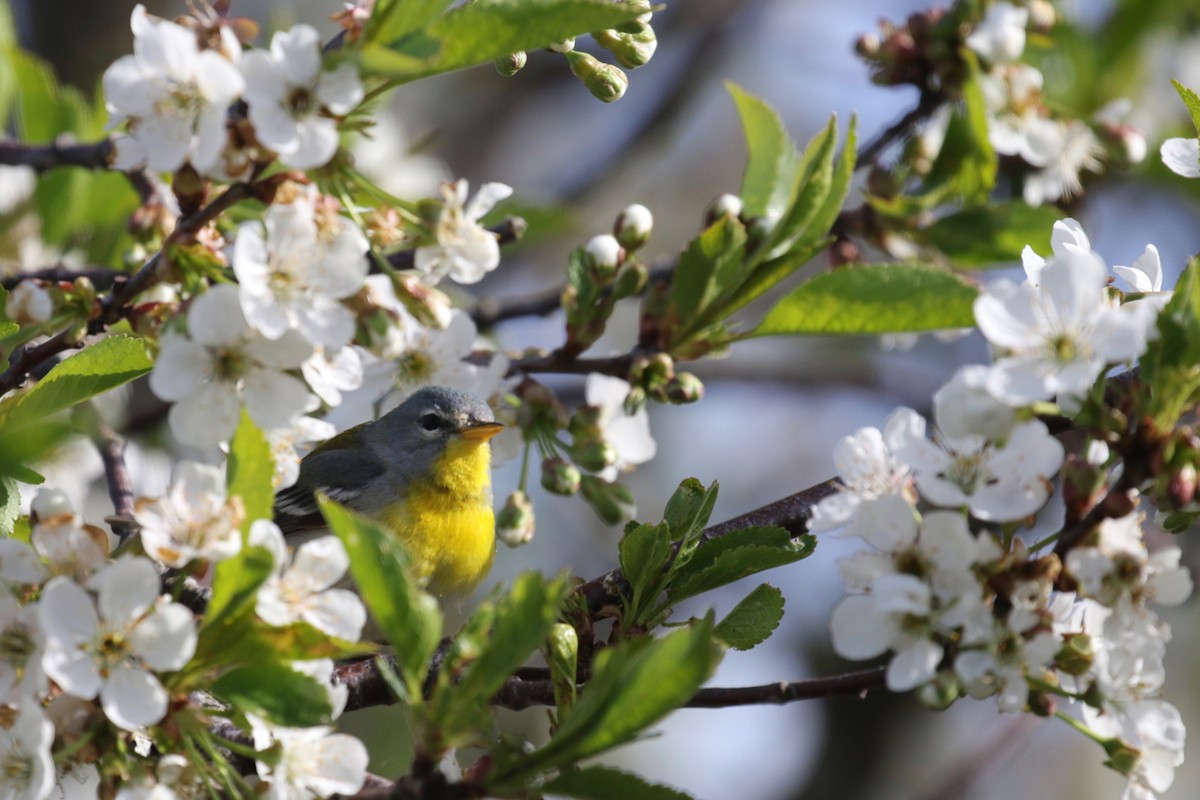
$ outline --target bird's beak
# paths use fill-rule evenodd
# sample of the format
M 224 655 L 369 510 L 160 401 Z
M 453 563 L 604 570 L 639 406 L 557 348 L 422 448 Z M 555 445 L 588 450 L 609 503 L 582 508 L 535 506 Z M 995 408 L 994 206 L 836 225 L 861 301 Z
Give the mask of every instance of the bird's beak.
M 504 429 L 505 425 L 495 422 L 480 422 L 469 424 L 459 432 L 464 439 L 483 441 L 488 441 Z

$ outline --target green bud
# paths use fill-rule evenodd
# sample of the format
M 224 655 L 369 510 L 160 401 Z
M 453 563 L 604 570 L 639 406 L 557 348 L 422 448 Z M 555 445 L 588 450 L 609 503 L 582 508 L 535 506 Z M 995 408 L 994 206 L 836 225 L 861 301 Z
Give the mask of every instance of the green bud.
M 1102 743 L 1109 758 L 1105 765 L 1123 775 L 1131 775 L 1141 760 L 1142 754 L 1139 749 L 1116 738 L 1112 738 Z
M 666 353 L 658 352 L 649 358 L 639 382 L 650 391 L 665 387 L 674 376 L 674 364 L 671 356 Z
M 596 476 L 584 475 L 581 481 L 581 492 L 583 496 L 603 522 L 610 525 L 618 525 L 632 518 L 636 512 L 634 497 L 628 488 L 618 483 L 609 483 Z
M 574 441 L 599 439 L 601 435 L 600 419 L 601 411 L 599 407 L 586 405 L 578 408 L 568 422 L 567 429 Z
M 694 374 L 682 371 L 669 380 L 666 386 L 666 396 L 669 402 L 676 404 L 686 404 L 698 401 L 704 396 L 704 385 Z
M 615 448 L 607 442 L 599 440 L 580 440 L 573 444 L 571 450 L 571 456 L 578 465 L 591 472 L 598 472 L 616 463 L 617 455 Z
M 533 537 L 535 529 L 535 516 L 532 503 L 525 492 L 517 490 L 509 496 L 504 506 L 496 517 L 496 536 L 509 547 L 515 547 L 528 543 Z
M 727 193 L 719 196 L 712 201 L 705 213 L 705 227 L 709 226 L 718 219 L 726 216 L 738 218 L 743 213 L 744 203 L 739 196 Z
M 541 485 L 548 491 L 555 494 L 566 496 L 571 496 L 579 492 L 581 475 L 580 470 L 573 464 L 558 457 L 546 458 L 542 463 L 541 474 Z
M 630 416 L 634 415 L 644 408 L 648 400 L 647 392 L 642 387 L 634 386 L 624 400 L 623 407 L 626 414 Z
M 1091 636 L 1084 633 L 1074 633 L 1066 636 L 1063 647 L 1055 656 L 1054 660 L 1056 668 L 1069 675 L 1081 676 L 1087 673 L 1093 665 L 1095 653 Z
M 616 274 L 624 255 L 620 244 L 614 236 L 605 234 L 592 237 L 584 248 L 582 254 L 583 263 L 592 273 L 599 285 L 607 284 Z
M 600 46 L 610 51 L 620 64 L 630 70 L 645 65 L 653 56 L 657 47 L 657 40 L 653 28 L 648 24 L 639 25 L 637 32 L 627 32 L 615 29 L 602 30 L 594 33 L 593 37 Z
M 612 294 L 615 299 L 623 299 L 640 293 L 646 285 L 648 278 L 648 270 L 646 266 L 633 260 L 628 260 L 622 267 L 612 285 Z
M 941 672 L 931 681 L 917 688 L 915 693 L 918 700 L 927 707 L 936 710 L 943 710 L 951 705 L 960 696 L 961 686 L 956 676 L 951 672 Z
M 527 60 L 527 55 L 525 51 L 518 51 L 507 56 L 498 59 L 493 63 L 498 74 L 505 77 L 513 77 L 526 66 Z
M 562 622 L 552 625 L 546 644 L 546 661 L 550 668 L 554 687 L 556 706 L 559 712 L 558 720 L 561 724 L 564 714 L 574 702 L 576 697 L 576 681 L 578 650 L 578 634 L 573 626 Z
M 589 54 L 577 51 L 573 51 L 566 54 L 572 73 L 583 82 L 587 89 L 597 98 L 605 102 L 613 102 L 621 98 L 628 87 L 628 78 L 620 68 L 600 61 Z
M 576 40 L 575 37 L 571 37 L 560 42 L 549 44 L 546 49 L 552 52 L 566 54 L 574 52 L 575 44 Z
M 629 252 L 633 252 L 645 244 L 650 237 L 653 226 L 653 215 L 646 206 L 639 204 L 630 204 L 618 216 L 614 224 L 614 235 L 621 246 Z
M 516 423 L 521 429 L 528 431 L 534 428 L 539 428 L 552 432 L 559 430 L 567 425 L 566 412 L 553 391 L 527 375 L 515 389 L 515 393 L 520 402 L 518 406 Z

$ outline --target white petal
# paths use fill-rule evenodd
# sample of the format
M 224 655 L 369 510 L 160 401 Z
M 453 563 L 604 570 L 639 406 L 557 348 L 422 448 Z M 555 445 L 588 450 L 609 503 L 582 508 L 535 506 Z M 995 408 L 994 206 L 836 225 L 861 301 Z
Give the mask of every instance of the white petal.
M 336 123 L 331 119 L 319 117 L 309 117 L 298 122 L 296 126 L 296 136 L 293 146 L 281 153 L 280 161 L 287 166 L 299 169 L 310 169 L 326 165 L 337 151 L 339 138 Z
M 464 209 L 464 215 L 469 219 L 477 221 L 490 212 L 495 205 L 513 194 L 513 189 L 505 184 L 496 182 L 484 183 Z
M 320 103 L 335 115 L 345 115 L 361 103 L 364 95 L 362 84 L 355 66 L 352 62 L 343 62 L 333 70 L 321 73 L 316 86 L 316 95 Z
M 321 797 L 336 795 L 351 796 L 361 789 L 365 780 L 368 756 L 365 746 L 356 738 L 347 734 L 336 733 L 325 737 L 314 751 L 311 765 L 312 773 L 305 782 L 308 788 Z
M 197 637 L 194 617 L 188 609 L 178 603 L 167 603 L 158 608 L 131 631 L 130 640 L 133 650 L 148 666 L 157 671 L 171 671 L 180 669 L 189 662 L 196 649 Z
M 297 24 L 287 31 L 282 31 L 275 34 L 270 45 L 270 52 L 274 59 L 280 63 L 287 76 L 288 82 L 294 86 L 314 86 L 321 64 L 320 38 L 316 28 L 306 24 Z
M 213 366 L 211 352 L 205 347 L 177 334 L 166 334 L 161 339 L 159 357 L 149 378 L 150 388 L 159 398 L 169 401 L 181 400 L 191 395 L 208 377 Z
M 32 584 L 43 582 L 47 575 L 47 569 L 36 552 L 28 545 L 18 539 L 1 539 L 0 544 L 0 578 L 11 583 Z
M 177 402 L 170 410 L 168 418 L 171 430 L 180 442 L 200 447 L 216 445 L 232 437 L 240 417 L 240 407 L 236 393 L 230 385 L 225 383 L 210 382 L 205 384 L 190 396 Z
M 322 590 L 334 585 L 345 575 L 349 567 L 349 558 L 340 540 L 334 536 L 325 536 L 303 544 L 297 549 L 292 567 L 294 572 L 305 576 L 306 583 L 316 591 Z
M 40 623 L 47 638 L 70 644 L 88 642 L 96 636 L 99 628 L 99 620 L 94 604 L 84 589 L 67 577 L 55 577 L 44 587 L 38 606 Z
M 304 619 L 318 629 L 338 638 L 350 641 L 358 641 L 366 621 L 366 610 L 362 602 L 354 592 L 340 589 L 329 589 L 313 597 L 303 615 Z
M 105 714 L 112 723 L 126 730 L 133 730 L 154 724 L 165 716 L 168 706 L 168 695 L 158 679 L 144 670 L 126 663 L 113 669 L 100 692 L 100 699 Z
M 264 519 L 252 522 L 248 537 L 248 545 L 264 548 L 271 552 L 277 570 L 281 569 L 287 564 L 288 556 L 287 546 L 281 530 L 273 521 Z
M 893 692 L 907 691 L 929 682 L 935 677 L 937 667 L 944 655 L 943 647 L 927 639 L 917 639 L 903 649 L 897 652 L 889 664 L 886 673 L 886 686 Z
M 1172 171 L 1184 177 L 1193 178 L 1200 177 L 1200 142 L 1195 138 L 1171 138 L 1163 142 L 1160 149 L 1160 153 L 1163 163 Z
M 202 344 L 218 347 L 233 347 L 239 345 L 245 337 L 249 329 L 240 306 L 237 287 L 227 284 L 218 284 L 194 301 L 188 313 L 188 330 L 192 339 Z
M 159 574 L 152 562 L 144 558 L 126 556 L 119 559 L 92 576 L 89 585 L 98 592 L 97 606 L 101 617 L 108 625 L 126 624 L 139 618 L 152 606 L 161 589 Z
M 830 620 L 830 630 L 834 649 L 841 656 L 855 660 L 869 659 L 888 651 L 896 634 L 896 625 L 889 615 L 881 613 L 874 598 L 867 595 L 852 595 L 843 599 L 833 611 Z
M 243 394 L 247 411 L 258 426 L 265 429 L 286 427 L 307 408 L 309 394 L 305 384 L 293 376 L 265 369 L 253 369 L 245 376 Z

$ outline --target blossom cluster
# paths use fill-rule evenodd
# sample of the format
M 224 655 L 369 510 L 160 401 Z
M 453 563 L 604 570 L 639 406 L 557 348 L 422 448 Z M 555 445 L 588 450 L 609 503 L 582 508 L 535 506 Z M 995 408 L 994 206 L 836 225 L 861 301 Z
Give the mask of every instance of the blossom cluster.
M 865 428 L 842 440 L 834 453 L 843 488 L 816 506 L 809 528 L 859 537 L 871 546 L 838 562 L 849 595 L 834 610 L 830 624 L 834 649 L 846 658 L 867 659 L 890 653 L 885 682 L 894 691 L 915 690 L 926 703 L 941 708 L 962 695 L 996 698 L 1000 711 L 1063 715 L 1107 748 L 1111 763 L 1130 778 L 1126 797 L 1148 798 L 1168 788 L 1183 757 L 1184 729 L 1177 710 L 1161 698 L 1164 650 L 1171 633 L 1154 608 L 1180 604 L 1192 593 L 1192 581 L 1175 546 L 1148 551 L 1139 510 L 1101 521 L 1063 552 L 1054 550 L 1060 534 L 1028 544 L 1019 530 L 1037 518 L 1052 526 L 1055 512 L 1046 509 L 1066 454 L 1063 446 L 1033 414 L 1032 405 L 1055 402 L 1062 411 L 1076 409 L 1109 367 L 1138 359 L 1154 336 L 1160 300 L 1154 294 L 1124 302 L 1109 286 L 1109 272 L 1077 222 L 1068 218 L 1054 225 L 1051 256 L 1044 258 L 1026 248 L 1024 281 L 996 280 L 975 300 L 975 320 L 995 351 L 992 364 L 965 366 L 934 394 L 932 430 L 922 415 L 906 407 L 893 412 L 882 429 Z M 1161 290 L 1161 270 L 1154 247 L 1132 266 L 1114 268 L 1136 293 Z M 1104 442 L 1094 441 L 1083 456 L 1103 475 L 1113 461 Z M 1062 700 L 1080 708 L 1081 720 L 1056 709 Z
M 30 541 L 0 539 L 0 703 L 15 722 L 0 731 L 0 750 L 8 767 L 0 778 L 6 796 L 43 800 L 55 794 L 80 800 L 96 797 L 114 765 L 96 761 L 109 739 L 121 739 L 130 758 L 117 773 L 125 776 L 117 797 L 136 798 L 151 789 L 163 800 L 202 791 L 211 781 L 192 758 L 186 758 L 179 732 L 195 724 L 180 677 L 197 666 L 198 624 L 192 610 L 161 592 L 161 571 L 168 566 L 189 568 L 231 557 L 241 549 L 241 502 L 214 488 L 217 470 L 184 462 L 168 497 L 138 504 L 148 558 L 132 555 L 110 556 L 109 538 L 101 529 L 85 524 L 61 492 L 44 489 L 34 501 Z M 277 529 L 261 520 L 253 527 L 250 544 L 265 545 L 275 558 L 275 572 L 258 592 L 257 614 L 266 625 L 285 625 L 302 620 L 328 635 L 357 640 L 365 620 L 365 610 L 355 594 L 330 587 L 343 577 L 348 563 L 339 541 L 332 536 L 307 543 L 290 559 Z M 287 798 L 358 791 L 365 777 L 366 751 L 356 739 L 324 728 L 292 730 L 253 718 L 254 746 L 265 754 L 257 769 L 273 797 Z M 336 714 L 345 706 L 345 689 L 331 684 L 332 662 L 298 662 L 294 667 L 326 685 Z

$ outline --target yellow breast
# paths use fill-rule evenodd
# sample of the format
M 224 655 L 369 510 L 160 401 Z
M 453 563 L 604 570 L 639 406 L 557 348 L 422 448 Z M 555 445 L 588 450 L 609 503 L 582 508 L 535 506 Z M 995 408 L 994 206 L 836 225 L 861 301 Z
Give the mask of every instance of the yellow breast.
M 415 575 L 436 595 L 460 595 L 470 592 L 486 575 L 491 565 L 494 552 L 494 516 L 490 493 L 490 449 L 485 442 L 455 438 L 434 466 L 431 477 L 410 486 L 405 498 L 383 520 L 403 541 L 412 559 Z

